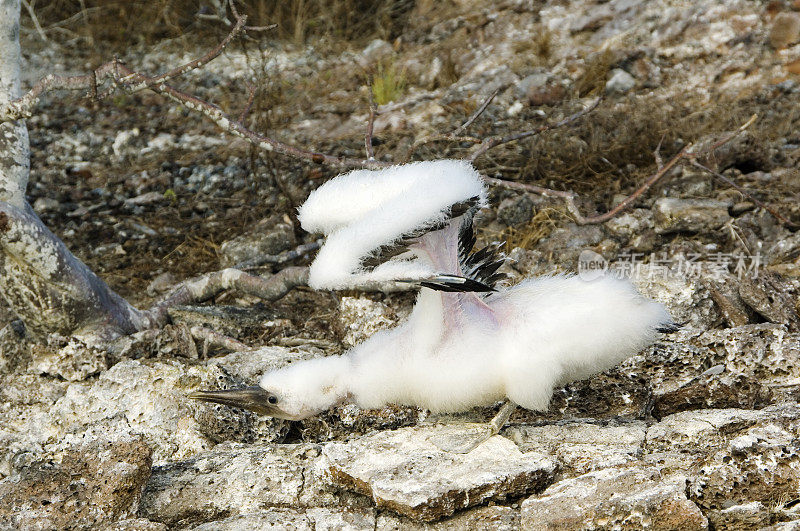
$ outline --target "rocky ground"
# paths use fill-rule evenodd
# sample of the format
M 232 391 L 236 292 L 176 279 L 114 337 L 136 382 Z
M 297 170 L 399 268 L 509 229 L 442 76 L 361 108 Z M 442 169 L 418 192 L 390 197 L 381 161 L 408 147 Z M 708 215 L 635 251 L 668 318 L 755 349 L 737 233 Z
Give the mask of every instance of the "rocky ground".
M 266 38 L 233 47 L 203 70 L 189 73 L 179 85 L 231 110 L 243 108 L 249 82 L 258 89 L 248 124 L 277 138 L 341 155 L 362 156 L 369 71 L 392 88 L 376 122 L 376 156 L 393 161 L 468 156 L 472 144 L 434 138 L 460 125 L 494 89 L 500 93 L 468 132 L 478 137 L 521 131 L 563 118 L 605 95 L 597 109 L 574 124 L 492 150 L 475 163 L 486 176 L 577 192 L 583 214 L 608 211 L 656 170 L 655 150 L 666 160 L 691 142 L 708 144 L 758 114 L 754 125 L 704 162 L 750 192 L 751 197 L 689 165 L 678 166 L 624 213 L 601 225 L 577 226 L 559 200 L 494 186 L 478 225 L 482 240 L 506 240 L 511 280 L 558 270 L 575 271 L 582 252 L 633 276 L 642 293 L 665 303 L 684 328 L 607 373 L 557 390 L 547 413 L 517 410 L 501 434 L 466 456 L 440 450 L 472 436 L 497 407 L 448 416 L 397 406 L 367 412 L 348 405 L 303 422 L 287 422 L 186 400 L 192 389 L 252 385 L 263 371 L 297 360 L 335 354 L 408 314 L 413 294 L 329 294 L 300 289 L 269 305 L 236 293 L 224 293 L 208 306 L 175 309 L 172 324 L 144 347 L 136 338 L 115 353 L 93 349 L 68 338 L 37 338 L 5 310 L 0 340 L 0 527 L 12 529 L 247 529 L 271 527 L 309 529 L 525 528 L 800 529 L 800 236 L 753 200 L 762 201 L 789 220 L 800 221 L 799 136 L 800 6 L 783 2 L 587 0 L 571 2 L 419 2 L 406 8 L 396 35 L 342 42 L 322 37 L 300 44 Z M 187 110 L 145 93 L 97 103 L 62 94 L 51 95 L 28 123 L 33 151 L 30 202 L 49 226 L 120 294 L 144 308 L 179 280 L 317 240 L 299 229 L 294 212 L 310 191 L 337 171 L 250 149 Z M 43 45 L 32 30 L 23 37 L 26 76 L 31 81 L 48 72 L 80 72 L 109 58 L 106 47 Z M 189 38 L 114 50 L 133 67 L 154 73 L 198 55 L 210 43 Z M 193 341 L 186 329 L 200 323 L 249 344 L 253 349 L 234 353 Z M 283 266 L 266 266 L 254 270 L 267 275 Z M 291 263 L 308 264 L 308 254 Z

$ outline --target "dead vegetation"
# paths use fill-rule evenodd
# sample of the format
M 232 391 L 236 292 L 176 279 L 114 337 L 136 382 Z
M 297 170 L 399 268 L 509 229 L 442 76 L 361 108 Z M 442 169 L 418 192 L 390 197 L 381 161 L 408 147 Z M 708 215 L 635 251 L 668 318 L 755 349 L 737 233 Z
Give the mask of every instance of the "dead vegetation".
M 220 21 L 230 23 L 225 0 L 208 0 L 204 2 L 185 0 L 58 0 L 38 4 L 33 0 L 30 4 L 46 36 L 58 42 L 65 42 L 75 38 L 93 45 L 97 54 L 105 56 L 136 44 L 152 44 L 163 40 L 188 36 L 193 39 L 216 38 L 225 31 Z M 323 37 L 335 43 L 349 42 L 362 43 L 375 38 L 394 39 L 402 32 L 407 20 L 406 16 L 416 3 L 412 0 L 393 0 L 385 2 L 373 2 L 361 0 L 286 1 L 276 0 L 245 0 L 240 3 L 243 14 L 247 15 L 252 25 L 259 26 L 277 24 L 277 36 L 284 41 L 300 45 L 309 39 Z M 23 23 L 33 31 L 34 24 L 29 11 L 23 9 Z

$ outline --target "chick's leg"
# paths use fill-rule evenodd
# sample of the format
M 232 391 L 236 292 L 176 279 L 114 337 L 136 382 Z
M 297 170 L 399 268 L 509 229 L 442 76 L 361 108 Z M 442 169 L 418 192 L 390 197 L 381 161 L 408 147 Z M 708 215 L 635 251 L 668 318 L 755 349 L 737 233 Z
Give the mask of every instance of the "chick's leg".
M 493 419 L 487 424 L 485 433 L 480 435 L 476 440 L 460 448 L 446 449 L 452 453 L 468 453 L 470 452 L 495 435 L 499 433 L 517 406 L 517 404 L 509 399 L 507 399 Z

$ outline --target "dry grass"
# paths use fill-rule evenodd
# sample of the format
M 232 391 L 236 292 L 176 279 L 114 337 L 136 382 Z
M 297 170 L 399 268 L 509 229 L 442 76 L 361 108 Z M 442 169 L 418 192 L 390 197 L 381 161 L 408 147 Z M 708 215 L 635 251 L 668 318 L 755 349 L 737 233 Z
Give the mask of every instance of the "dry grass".
M 504 242 L 504 250 L 509 251 L 517 247 L 530 250 L 535 248 L 536 244 L 542 239 L 548 236 L 557 226 L 559 222 L 568 218 L 564 211 L 549 207 L 538 209 L 529 222 L 520 226 L 510 226 L 499 232 L 483 228 L 479 229 L 479 236 L 482 241 L 497 241 Z
M 610 70 L 613 55 L 610 50 L 605 50 L 597 53 L 586 60 L 586 65 L 584 73 L 577 81 L 575 86 L 578 96 L 583 97 L 601 93 L 604 89 Z
M 207 18 L 220 14 L 224 17 L 226 13 L 218 7 L 225 4 L 225 0 L 211 0 L 204 2 L 189 0 L 56 0 L 34 5 L 36 15 L 49 37 L 58 40 L 81 39 L 101 49 L 96 51 L 102 53 L 139 43 L 149 44 L 163 39 L 176 38 L 189 33 L 199 38 L 216 37 L 227 29 L 221 22 Z M 247 14 L 251 25 L 278 24 L 277 37 L 301 44 L 311 37 L 326 37 L 332 40 L 360 43 L 375 38 L 392 39 L 401 33 L 407 21 L 406 15 L 414 8 L 414 0 L 392 0 L 381 2 L 362 0 L 240 0 L 240 11 Z M 23 26 L 34 29 L 28 13 L 22 9 Z
M 552 55 L 554 45 L 552 32 L 544 25 L 539 23 L 532 39 L 525 39 L 514 42 L 513 48 L 516 57 L 520 62 L 520 66 L 528 66 L 547 65 Z

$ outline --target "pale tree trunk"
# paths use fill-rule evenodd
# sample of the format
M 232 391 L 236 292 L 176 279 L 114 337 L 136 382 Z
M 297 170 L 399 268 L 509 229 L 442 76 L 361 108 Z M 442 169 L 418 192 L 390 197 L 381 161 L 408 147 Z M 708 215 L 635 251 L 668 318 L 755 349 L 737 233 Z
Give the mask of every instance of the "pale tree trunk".
M 105 341 L 149 327 L 152 323 L 150 317 L 134 308 L 114 292 L 69 251 L 60 239 L 47 229 L 25 200 L 30 164 L 30 153 L 27 129 L 24 120 L 0 124 L 0 294 L 31 331 L 41 335 L 54 332 L 64 335 L 76 335 L 92 341 Z M 20 0 L 0 0 L 0 105 L 20 96 L 20 56 L 19 33 Z
M 8 122 L 0 124 L 0 200 L 19 208 L 25 208 L 25 194 L 29 173 L 29 145 L 28 134 L 24 119 L 16 122 Z M 19 22 L 20 0 L 0 0 L 0 104 L 4 104 L 11 100 L 20 96 L 20 67 Z

